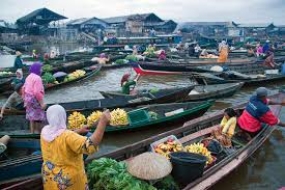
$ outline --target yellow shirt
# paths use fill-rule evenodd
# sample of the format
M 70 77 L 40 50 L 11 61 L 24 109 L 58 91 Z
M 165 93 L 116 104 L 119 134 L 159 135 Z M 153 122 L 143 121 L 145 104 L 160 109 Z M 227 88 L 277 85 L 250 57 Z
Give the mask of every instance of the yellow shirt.
M 54 140 L 52 142 L 48 142 L 41 138 L 41 147 L 43 159 L 42 171 L 44 188 L 46 190 L 57 190 L 61 189 L 74 190 L 80 190 L 87 189 L 88 185 L 84 167 L 83 154 L 90 154 L 95 152 L 99 148 L 93 146 L 88 138 L 71 131 L 67 130 L 64 132 Z
M 222 129 L 222 133 L 223 133 L 229 136 L 230 137 L 232 137 L 234 135 L 235 129 L 237 122 L 237 118 L 235 117 L 231 117 L 228 121 L 227 118 L 224 116 L 220 124 L 220 125 Z

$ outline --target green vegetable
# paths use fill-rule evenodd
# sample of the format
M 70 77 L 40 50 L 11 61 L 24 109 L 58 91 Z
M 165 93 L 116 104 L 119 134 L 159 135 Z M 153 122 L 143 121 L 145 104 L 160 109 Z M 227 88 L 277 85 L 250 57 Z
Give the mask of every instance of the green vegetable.
M 148 113 L 151 119 L 153 120 L 157 120 L 158 118 L 158 114 L 156 112 L 150 111 Z
M 159 92 L 159 89 L 155 88 L 151 89 L 148 91 L 153 94 Z
M 160 181 L 154 184 L 154 187 L 158 189 L 156 190 L 179 190 L 179 187 L 178 186 L 172 177 L 173 176 L 168 175 L 170 176 L 168 176 L 164 178 Z
M 126 60 L 135 62 L 139 60 L 138 59 L 135 55 L 129 55 L 127 56 L 126 56 L 125 60 L 126 58 Z
M 45 75 L 42 76 L 42 79 L 45 84 L 50 83 L 54 83 L 55 79 L 51 73 L 47 72 L 43 74 Z
M 49 64 L 46 64 L 42 66 L 43 73 L 44 72 L 49 72 L 53 70 L 53 66 Z
M 117 64 L 123 64 L 127 63 L 128 62 L 128 60 L 122 59 L 118 59 L 114 62 Z M 127 61 L 127 62 L 126 62 L 126 61 Z
M 87 173 L 89 181 L 89 186 L 93 188 L 95 190 L 156 190 L 156 188 L 155 188 L 146 182 L 135 178 L 128 173 L 127 170 L 126 164 L 123 162 L 118 162 L 114 160 L 107 158 L 100 158 L 100 159 L 92 161 L 87 167 Z

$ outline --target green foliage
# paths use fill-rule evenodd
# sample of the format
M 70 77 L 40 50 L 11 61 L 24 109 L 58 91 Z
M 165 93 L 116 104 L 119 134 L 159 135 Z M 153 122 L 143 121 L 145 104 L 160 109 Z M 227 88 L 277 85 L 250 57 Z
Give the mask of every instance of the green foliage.
M 46 64 L 42 66 L 43 73 L 44 72 L 51 72 L 53 70 L 53 66 L 49 64 Z
M 157 189 L 147 183 L 147 182 L 137 179 L 130 175 L 127 171 L 126 164 L 123 162 L 118 162 L 112 159 L 106 158 L 102 158 L 93 161 L 88 165 L 87 169 L 87 173 L 89 181 L 89 186 L 93 188 L 95 190 L 127 190 L 155 190 Z
M 50 83 L 54 83 L 55 79 L 51 73 L 47 72 L 43 74 L 45 75 L 42 76 L 42 79 L 45 84 Z
M 151 119 L 153 120 L 157 120 L 158 118 L 158 114 L 156 112 L 150 111 L 148 113 Z
M 160 181 L 154 184 L 154 187 L 158 189 L 156 190 L 179 190 L 179 187 L 178 186 L 172 177 L 173 176 L 168 175 L 170 176 L 168 176 L 164 178 Z
M 114 62 L 117 64 L 125 64 L 129 61 L 128 60 L 122 59 L 118 59 Z

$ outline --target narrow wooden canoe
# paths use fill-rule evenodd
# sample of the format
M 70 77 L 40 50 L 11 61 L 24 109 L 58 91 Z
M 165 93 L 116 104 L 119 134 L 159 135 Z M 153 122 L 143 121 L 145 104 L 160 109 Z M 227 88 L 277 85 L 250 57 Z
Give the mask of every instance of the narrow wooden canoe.
M 164 124 L 178 124 L 187 120 L 193 119 L 203 115 L 209 108 L 213 105 L 214 101 L 206 101 L 202 102 L 194 102 L 178 103 L 162 104 L 158 104 L 143 106 L 139 108 L 125 108 L 126 111 L 131 114 L 129 118 L 130 122 L 127 126 L 108 126 L 105 131 L 106 133 L 116 132 L 131 131 L 140 129 L 144 129 L 148 127 L 158 127 Z M 0 136 L 8 135 L 13 138 L 40 138 L 39 134 L 33 134 L 29 133 L 28 123 L 23 121 L 21 128 L 12 127 L 16 131 L 10 131 L 12 132 L 6 131 L 0 132 Z M 149 112 L 153 112 L 157 114 L 156 119 L 150 118 Z M 91 111 L 84 111 L 80 112 L 86 116 L 86 117 L 90 115 Z M 164 115 L 174 111 L 180 111 L 175 114 L 168 116 Z M 24 127 L 24 123 L 27 125 Z
M 223 77 L 213 75 L 208 73 L 206 73 L 200 74 L 202 73 L 196 74 L 191 73 L 190 79 L 191 81 L 195 80 L 197 83 L 202 85 L 221 84 L 237 82 L 244 82 L 244 86 L 252 86 L 262 84 L 266 84 L 272 82 L 281 81 L 285 79 L 285 75 L 278 74 L 276 75 L 268 75 L 264 78 L 247 78 L 231 79 L 221 78 Z
M 195 86 L 195 88 L 191 91 L 186 99 L 186 101 L 198 101 L 210 99 L 214 99 L 218 98 L 227 97 L 231 96 L 236 92 L 242 87 L 244 83 L 242 82 L 238 82 L 240 83 L 231 83 L 223 84 L 209 85 L 203 86 L 205 85 L 199 86 Z M 132 96 L 130 95 L 124 94 L 119 91 L 100 91 L 101 94 L 106 98 L 112 98 L 126 96 Z M 140 90 L 138 94 L 148 93 L 148 90 Z
M 215 130 L 217 124 L 219 124 L 224 115 L 222 109 L 221 111 L 197 118 L 186 123 L 181 127 L 146 139 L 121 148 L 109 153 L 103 155 L 97 156 L 95 155 L 90 157 L 84 162 L 87 164 L 93 160 L 102 157 L 106 157 L 115 159 L 121 161 L 128 159 L 132 157 L 140 154 L 149 150 L 150 144 L 167 136 L 174 135 L 181 140 L 183 144 L 187 144 L 191 141 L 197 138 L 209 134 L 214 128 Z M 212 186 L 218 181 L 228 174 L 239 165 L 243 162 L 251 155 L 256 151 L 269 136 L 275 128 L 273 127 L 271 128 L 266 126 L 265 129 L 254 138 L 246 144 L 232 153 L 216 164 L 206 170 L 201 178 L 199 178 L 184 188 L 185 190 L 192 189 L 197 189 L 201 190 L 206 189 Z M 35 176 L 32 176 L 26 179 L 18 180 L 12 180 L 0 182 L 0 188 L 4 187 L 7 183 L 12 184 L 10 189 L 8 186 L 5 190 L 15 190 L 20 188 L 28 188 L 33 183 L 39 185 L 42 180 L 39 174 Z M 269 98 L 275 98 L 280 101 L 284 100 L 285 93 L 277 93 Z M 279 115 L 281 110 L 281 106 L 272 106 L 271 109 L 275 115 Z M 235 107 L 236 108 L 243 108 L 246 104 L 246 102 Z M 39 188 L 38 186 L 33 188 Z

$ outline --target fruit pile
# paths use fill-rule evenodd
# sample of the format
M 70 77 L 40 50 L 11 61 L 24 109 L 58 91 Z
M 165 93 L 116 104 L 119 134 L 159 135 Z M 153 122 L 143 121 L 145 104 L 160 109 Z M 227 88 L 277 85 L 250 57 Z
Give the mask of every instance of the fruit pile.
M 83 76 L 86 74 L 86 71 L 82 70 L 77 70 L 73 72 L 69 74 L 68 74 L 64 80 L 65 82 L 69 81 L 74 80 Z
M 68 118 L 68 128 L 72 130 L 81 128 L 85 125 L 86 119 L 84 115 L 79 112 L 76 112 L 76 111 L 72 113 Z
M 110 112 L 111 118 L 110 125 L 113 126 L 124 126 L 129 124 L 128 119 L 127 112 L 125 110 L 118 108 Z
M 203 145 L 205 144 L 199 143 L 195 143 L 184 147 L 184 149 L 187 153 L 188 152 L 199 154 L 204 156 L 207 157 L 207 161 L 206 164 L 210 164 L 214 161 L 210 151 Z
M 12 72 L 8 71 L 1 71 L 0 74 L 0 76 L 9 75 L 14 74 Z
M 87 119 L 87 125 L 90 127 L 101 117 L 102 113 L 101 111 L 95 111 L 91 113 L 92 114 L 88 116 Z
M 170 159 L 169 153 L 174 152 L 183 151 L 183 146 L 178 142 L 174 139 L 170 137 L 167 141 L 157 144 L 154 148 L 155 153 L 161 154 L 162 155 L 169 159 Z

